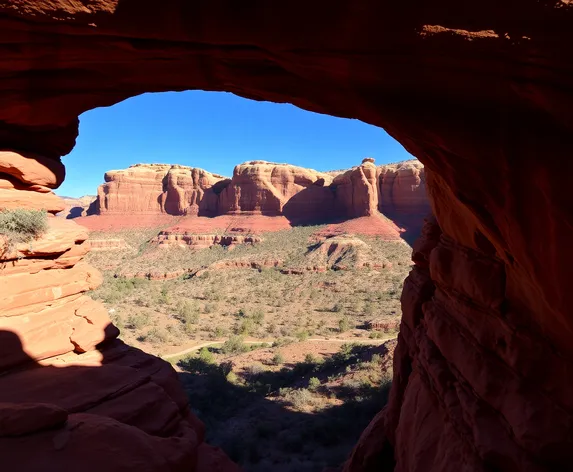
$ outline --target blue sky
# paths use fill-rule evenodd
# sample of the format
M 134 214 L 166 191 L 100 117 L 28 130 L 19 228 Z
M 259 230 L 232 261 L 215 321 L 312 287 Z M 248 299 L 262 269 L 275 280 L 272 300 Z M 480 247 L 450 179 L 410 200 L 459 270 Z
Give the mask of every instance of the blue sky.
M 87 194 L 95 194 L 107 170 L 124 168 L 137 163 L 167 163 L 193 166 L 230 177 L 235 165 L 250 160 L 263 160 L 289 163 L 322 171 L 348 168 L 360 163 L 363 157 L 374 157 L 378 165 L 412 158 L 405 149 L 383 130 L 356 120 L 343 119 L 309 112 L 291 105 L 248 100 L 229 93 L 189 91 L 180 93 L 172 92 L 140 95 L 110 107 L 92 110 L 80 116 L 80 134 L 73 152 L 63 158 L 67 171 L 66 180 L 56 192 L 60 195 L 76 197 Z

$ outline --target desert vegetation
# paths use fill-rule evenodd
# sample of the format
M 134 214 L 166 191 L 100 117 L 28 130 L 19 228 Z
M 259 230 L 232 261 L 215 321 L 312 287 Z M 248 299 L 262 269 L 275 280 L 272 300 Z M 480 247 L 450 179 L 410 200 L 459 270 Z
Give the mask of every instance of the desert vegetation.
M 47 219 L 47 212 L 42 210 L 14 209 L 5 209 L 0 211 L 0 234 L 5 235 L 14 243 L 27 242 L 40 236 L 47 231 L 48 224 Z
M 224 341 L 232 336 L 242 336 L 247 339 L 273 342 L 279 339 L 302 341 L 313 338 L 382 339 L 394 336 L 400 320 L 399 297 L 403 280 L 409 269 L 410 248 L 401 242 L 385 241 L 370 237 L 357 236 L 392 263 L 392 268 L 348 270 L 302 271 L 298 273 L 284 273 L 284 267 L 295 268 L 303 266 L 312 243 L 308 240 L 321 227 L 301 227 L 290 230 L 264 234 L 261 244 L 238 246 L 232 250 L 219 246 L 194 251 L 187 248 L 158 249 L 149 243 L 152 232 L 127 232 L 106 236 L 125 239 L 130 248 L 108 252 L 94 252 L 89 255 L 90 262 L 104 271 L 104 284 L 91 295 L 105 303 L 115 324 L 121 329 L 124 340 L 158 354 L 167 354 L 203 341 Z M 124 277 L 122 273 L 174 270 L 182 268 L 190 271 L 171 280 L 148 280 L 144 278 Z M 234 267 L 234 261 L 252 261 L 255 267 L 258 261 L 281 261 L 281 267 L 270 267 L 259 264 L 258 268 Z M 368 322 L 375 318 L 387 319 L 387 328 L 380 332 L 367 329 Z
M 179 371 L 193 409 L 206 424 L 210 442 L 219 445 L 246 470 L 252 472 L 275 470 L 319 471 L 342 462 L 367 423 L 385 403 L 391 379 L 391 354 L 401 315 L 399 300 L 403 280 L 409 270 L 411 248 L 404 243 L 357 235 L 337 236 L 337 241 L 351 241 L 330 268 L 316 265 L 325 259 L 316 250 L 322 246 L 315 238 L 325 227 L 311 226 L 262 234 L 262 243 L 228 248 L 218 246 L 197 250 L 186 247 L 159 248 L 151 242 L 154 230 L 93 234 L 94 238 L 124 239 L 128 247 L 111 251 L 89 253 L 90 262 L 104 271 L 104 284 L 90 295 L 103 302 L 126 342 L 166 358 Z M 129 275 L 167 272 L 185 269 L 183 274 L 167 281 Z M 386 262 L 382 265 L 357 267 L 353 265 L 374 253 Z M 370 329 L 372 319 L 384 329 Z
M 368 346 L 348 343 L 320 350 L 311 341 L 285 346 L 246 348 L 239 354 L 233 355 L 219 348 L 204 348 L 196 353 L 173 362 L 181 372 L 181 378 L 188 392 L 192 407 L 207 425 L 208 441 L 221 447 L 247 470 L 254 472 L 273 470 L 322 471 L 324 467 L 336 466 L 343 462 L 360 433 L 386 402 L 392 375 L 391 368 L 393 341 L 381 346 Z M 282 361 L 277 365 L 276 358 L 282 354 Z
M 48 227 L 47 212 L 42 210 L 12 209 L 4 209 L 0 211 L 0 235 L 5 237 L 7 243 L 3 250 L 8 252 L 18 244 L 23 243 L 27 243 L 39 237 L 47 231 Z

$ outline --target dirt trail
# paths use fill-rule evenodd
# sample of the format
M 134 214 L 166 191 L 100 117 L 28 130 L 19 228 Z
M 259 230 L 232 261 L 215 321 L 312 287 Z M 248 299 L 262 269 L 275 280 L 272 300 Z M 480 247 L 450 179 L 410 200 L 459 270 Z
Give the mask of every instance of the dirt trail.
M 395 336 L 389 336 L 388 338 L 372 339 L 359 339 L 355 338 L 349 339 L 335 339 L 313 338 L 308 339 L 305 341 L 332 343 L 356 343 L 376 345 L 381 344 L 387 341 L 395 338 Z M 159 356 L 163 359 L 166 360 L 184 355 L 202 348 L 216 345 L 220 345 L 224 343 L 224 341 L 213 341 L 209 342 L 204 342 L 177 352 Z M 270 345 L 273 341 L 263 340 L 251 340 L 243 342 L 246 344 L 261 344 L 266 343 Z

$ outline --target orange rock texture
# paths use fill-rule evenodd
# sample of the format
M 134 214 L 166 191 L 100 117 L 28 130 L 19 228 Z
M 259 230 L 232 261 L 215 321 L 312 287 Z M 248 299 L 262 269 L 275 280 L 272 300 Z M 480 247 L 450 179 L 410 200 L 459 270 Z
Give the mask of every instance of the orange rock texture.
M 568 182 L 573 171 L 570 147 L 573 124 L 573 48 L 572 7 L 570 1 L 464 2 L 449 0 L 418 2 L 343 1 L 339 2 L 201 2 L 6 0 L 0 4 L 0 97 L 0 143 L 3 149 L 34 153 L 57 161 L 73 148 L 78 131 L 78 116 L 88 109 L 110 105 L 144 92 L 194 89 L 228 91 L 249 98 L 291 103 L 307 110 L 358 119 L 382 127 L 424 164 L 425 182 L 436 221 L 429 223 L 414 251 L 415 268 L 406 281 L 402 297 L 404 316 L 395 355 L 393 385 L 389 405 L 371 422 L 344 468 L 348 472 L 391 470 L 398 472 L 568 471 L 572 463 L 573 371 L 573 270 L 571 244 L 573 237 L 573 196 Z M 18 392 L 5 400 L 13 403 L 0 444 L 3 461 L 18 457 L 18 469 L 34 470 L 22 460 L 53 464 L 60 469 L 119 470 L 141 462 L 156 470 L 182 470 L 187 458 L 176 455 L 190 449 L 171 449 L 172 435 L 150 436 L 149 431 L 109 416 L 80 413 L 76 403 L 69 402 L 70 423 L 57 439 L 41 428 L 62 424 L 62 405 L 46 408 L 22 403 L 26 399 L 12 374 L 2 377 L 0 392 Z M 51 199 L 46 181 L 32 185 L 12 173 L 0 182 L 0 201 L 29 205 L 43 197 L 47 209 L 58 211 L 57 199 Z M 195 448 L 195 470 L 218 470 L 201 446 Z M 94 374 L 74 384 L 103 387 L 114 383 Z M 3 347 L 7 365 L 19 361 L 18 348 Z M 90 284 L 86 269 L 80 268 L 76 289 L 81 291 Z M 21 416 L 29 414 L 20 423 L 30 434 L 14 437 Z M 30 275 L 44 300 L 48 300 L 41 281 Z M 12 283 L 13 294 L 1 294 L 12 303 L 20 296 Z M 370 189 L 372 180 L 364 173 L 364 189 Z M 370 202 L 370 190 L 356 198 Z M 148 412 L 170 403 L 157 401 Z M 139 402 L 149 397 L 133 394 Z
M 107 172 L 104 177 L 106 183 L 99 187 L 96 207 L 99 214 L 128 213 L 164 213 L 174 215 L 195 215 L 199 214 L 213 216 L 216 212 L 217 198 L 213 188 L 216 183 L 221 181 L 225 178 L 200 169 L 175 165 L 151 164 L 138 164 L 124 170 L 112 171 Z

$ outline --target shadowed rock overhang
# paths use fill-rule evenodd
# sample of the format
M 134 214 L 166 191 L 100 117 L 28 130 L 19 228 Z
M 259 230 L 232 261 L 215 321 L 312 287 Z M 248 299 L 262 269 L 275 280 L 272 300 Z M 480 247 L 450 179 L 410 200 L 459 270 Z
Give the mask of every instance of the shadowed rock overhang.
M 74 147 L 80 113 L 145 92 L 196 89 L 229 91 L 248 98 L 288 102 L 309 110 L 358 119 L 384 128 L 425 165 L 427 187 L 437 221 L 429 221 L 413 252 L 416 266 L 406 281 L 402 299 L 404 314 L 395 359 L 393 387 L 389 405 L 369 426 L 346 466 L 346 471 L 371 471 L 387 466 L 398 471 L 566 470 L 572 461 L 573 307 L 571 243 L 573 236 L 573 199 L 569 183 L 572 168 L 570 147 L 573 118 L 572 8 L 566 1 L 487 1 L 469 4 L 447 0 L 422 3 L 358 1 L 310 2 L 188 2 L 181 0 L 107 0 L 72 2 L 61 0 L 6 0 L 0 4 L 0 147 L 27 156 L 57 160 Z M 0 185 L 0 206 L 10 207 L 15 192 L 27 203 L 30 184 L 39 184 L 42 196 L 51 195 L 43 182 L 23 182 L 16 176 Z M 182 459 L 198 470 L 210 470 L 197 440 L 196 454 Z M 132 440 L 150 441 L 137 427 Z M 33 433 L 25 437 L 29 451 L 36 447 Z M 96 420 L 94 426 L 106 429 L 110 420 Z M 16 449 L 2 445 L 5 459 Z M 53 419 L 61 413 L 57 410 L 41 413 Z M 53 212 L 62 210 L 50 200 Z

